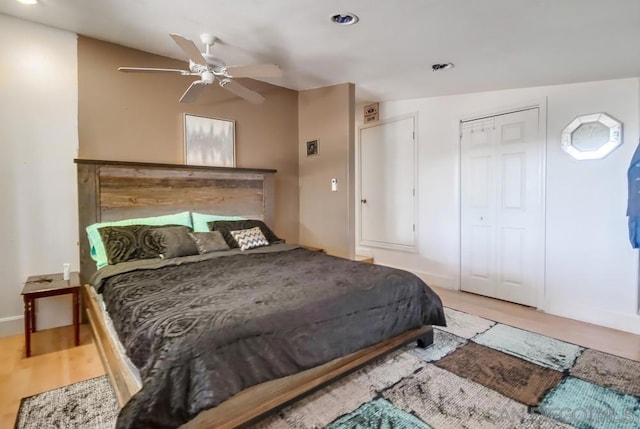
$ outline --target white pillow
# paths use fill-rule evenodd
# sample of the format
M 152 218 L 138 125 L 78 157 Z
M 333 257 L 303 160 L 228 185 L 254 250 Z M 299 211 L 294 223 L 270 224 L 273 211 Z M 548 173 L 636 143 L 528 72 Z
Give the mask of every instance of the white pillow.
M 230 233 L 237 243 L 241 250 L 248 250 L 250 249 L 269 245 L 269 242 L 264 235 L 259 227 L 255 227 L 249 229 L 230 231 Z

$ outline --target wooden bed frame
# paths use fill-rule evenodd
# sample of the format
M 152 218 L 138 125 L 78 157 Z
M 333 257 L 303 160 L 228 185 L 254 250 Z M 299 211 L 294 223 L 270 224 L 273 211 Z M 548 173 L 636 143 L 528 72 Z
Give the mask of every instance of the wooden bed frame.
M 87 160 L 76 160 L 78 171 L 79 228 L 81 267 L 86 313 L 97 349 L 115 392 L 119 405 L 123 406 L 141 387 L 121 356 L 107 329 L 106 322 L 94 289 L 86 283 L 95 270 L 95 262 L 91 259 L 85 228 L 94 223 L 120 219 L 160 215 L 190 210 L 206 213 L 237 215 L 260 219 L 271 226 L 274 219 L 274 170 L 229 168 Z M 233 428 L 247 425 L 360 368 L 375 359 L 414 341 L 423 348 L 433 343 L 433 329 L 429 326 L 423 326 L 388 340 L 297 374 L 267 382 L 245 389 L 216 407 L 202 412 L 196 418 L 180 427 L 184 429 L 207 428 Z

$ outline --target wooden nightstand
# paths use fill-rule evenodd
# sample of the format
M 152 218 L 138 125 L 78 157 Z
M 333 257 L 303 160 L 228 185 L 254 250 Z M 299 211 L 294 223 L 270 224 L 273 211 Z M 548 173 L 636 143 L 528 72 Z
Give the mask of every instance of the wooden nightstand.
M 354 259 L 355 260 L 361 262 L 372 264 L 374 263 L 374 258 L 370 256 L 358 255 L 356 255 Z
M 310 246 L 302 245 L 299 246 L 307 250 L 314 251 L 322 253 L 326 253 L 326 251 L 322 248 Z
M 33 276 L 28 277 L 24 285 L 22 293 L 24 304 L 25 337 L 26 353 L 26 357 L 31 357 L 31 333 L 36 332 L 36 322 L 35 299 L 68 294 L 73 294 L 73 318 L 75 345 L 79 346 L 79 294 L 81 285 L 78 272 L 72 272 L 70 275 L 70 280 L 63 280 L 63 273 Z

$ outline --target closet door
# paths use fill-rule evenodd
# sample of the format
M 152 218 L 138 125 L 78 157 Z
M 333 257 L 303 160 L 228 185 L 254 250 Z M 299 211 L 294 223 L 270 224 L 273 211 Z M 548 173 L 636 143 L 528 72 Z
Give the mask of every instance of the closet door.
M 461 161 L 462 165 L 461 198 L 461 289 L 467 291 L 535 307 L 538 288 L 542 287 L 543 277 L 543 254 L 544 218 L 542 208 L 542 186 L 543 180 L 542 157 L 544 153 L 543 140 L 539 134 L 539 108 L 527 110 L 461 123 Z
M 361 128 L 359 152 L 360 156 L 360 245 L 367 246 L 411 250 L 415 248 L 415 116 L 395 119 Z

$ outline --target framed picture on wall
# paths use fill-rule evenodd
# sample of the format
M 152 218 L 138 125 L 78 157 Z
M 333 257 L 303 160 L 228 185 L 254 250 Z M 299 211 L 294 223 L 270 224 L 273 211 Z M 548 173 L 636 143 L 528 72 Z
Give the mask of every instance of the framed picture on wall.
M 189 114 L 184 114 L 184 126 L 185 164 L 190 165 L 198 165 L 228 167 L 235 167 L 235 122 L 230 120 L 211 118 Z

